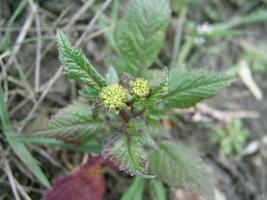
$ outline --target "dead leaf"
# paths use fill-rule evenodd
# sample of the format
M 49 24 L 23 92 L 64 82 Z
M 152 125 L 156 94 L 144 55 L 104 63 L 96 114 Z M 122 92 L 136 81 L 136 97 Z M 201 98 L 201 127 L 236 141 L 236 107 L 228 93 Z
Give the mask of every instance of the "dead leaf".
M 167 119 L 163 119 L 162 123 L 164 127 L 166 130 L 170 130 L 172 127 L 172 125 L 170 119 L 166 118 Z
M 103 199 L 105 188 L 105 183 L 101 165 L 103 163 L 103 159 L 98 156 L 89 155 L 88 161 L 78 169 L 72 172 L 68 175 L 57 179 L 53 181 L 52 189 L 45 192 L 42 199 L 45 200 L 99 200 Z
M 247 62 L 243 60 L 241 60 L 238 64 L 239 68 L 239 72 L 238 73 L 243 82 L 247 87 L 256 99 L 260 101 L 263 100 L 263 96 L 262 92 L 255 81 L 254 80 L 252 76 L 252 74 L 249 66 Z
M 173 200 L 206 200 L 201 197 L 189 191 L 187 191 L 180 189 L 171 189 L 170 192 L 170 199 Z

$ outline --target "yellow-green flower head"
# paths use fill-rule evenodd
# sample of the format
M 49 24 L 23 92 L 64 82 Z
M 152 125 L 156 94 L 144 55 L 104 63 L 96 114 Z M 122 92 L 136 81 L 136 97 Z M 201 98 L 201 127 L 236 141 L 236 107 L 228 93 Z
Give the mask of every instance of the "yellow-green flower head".
M 130 82 L 131 88 L 132 86 L 133 93 L 140 97 L 146 97 L 149 93 L 149 89 L 148 82 L 142 78 L 138 78 Z
M 105 107 L 112 111 L 118 110 L 123 108 L 127 105 L 125 104 L 128 93 L 128 91 L 120 85 L 118 83 L 114 83 L 105 87 L 103 87 L 99 95 L 99 96 L 103 103 Z

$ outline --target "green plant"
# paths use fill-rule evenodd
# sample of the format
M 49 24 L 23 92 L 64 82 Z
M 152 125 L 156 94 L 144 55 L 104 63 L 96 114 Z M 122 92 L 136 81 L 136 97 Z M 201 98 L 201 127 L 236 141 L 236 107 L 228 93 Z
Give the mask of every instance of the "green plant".
M 221 150 L 227 155 L 232 155 L 239 154 L 243 150 L 243 146 L 248 136 L 248 134 L 247 130 L 242 127 L 242 121 L 237 119 L 230 123 L 225 125 L 221 127 L 212 127 L 213 131 L 209 133 L 208 138 L 210 142 L 210 143 L 219 145 L 220 150 Z
M 199 101 L 213 97 L 221 89 L 232 81 L 234 77 L 198 70 L 187 70 L 177 67 L 171 68 L 170 73 L 166 67 L 156 79 L 150 74 L 155 74 L 155 70 L 149 68 L 155 60 L 164 41 L 165 34 L 170 18 L 169 2 L 165 0 L 152 1 L 130 0 L 124 15 L 116 27 L 114 33 L 114 40 L 116 44 L 116 50 L 119 55 L 113 64 L 114 68 L 110 67 L 105 77 L 98 73 L 81 50 L 73 47 L 68 40 L 63 32 L 58 31 L 57 35 L 59 58 L 64 67 L 64 73 L 67 78 L 78 81 L 85 86 L 79 93 L 88 100 L 89 104 L 75 103 L 59 112 L 44 128 L 36 132 L 35 136 L 52 138 L 81 147 L 85 146 L 91 141 L 96 141 L 103 157 L 112 161 L 123 171 L 139 177 L 152 179 L 156 177 L 173 187 L 182 187 L 193 190 L 209 200 L 213 199 L 213 189 L 206 177 L 206 170 L 202 165 L 200 159 L 195 156 L 184 146 L 168 139 L 167 135 L 161 127 L 160 120 L 165 115 L 173 108 L 186 108 L 194 106 Z M 136 179 L 131 188 L 142 192 L 142 180 Z M 151 182 L 151 196 L 156 196 L 152 189 L 164 187 L 161 182 Z

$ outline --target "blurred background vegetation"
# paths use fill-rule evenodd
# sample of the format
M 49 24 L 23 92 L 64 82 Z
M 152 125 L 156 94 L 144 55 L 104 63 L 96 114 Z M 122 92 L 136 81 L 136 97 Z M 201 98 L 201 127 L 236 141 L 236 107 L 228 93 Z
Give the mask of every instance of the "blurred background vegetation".
M 165 44 L 152 68 L 178 66 L 188 68 L 196 68 L 235 74 L 238 80 L 213 100 L 202 103 L 191 109 L 185 110 L 173 110 L 162 122 L 166 130 L 172 132 L 181 141 L 202 156 L 210 172 L 216 189 L 216 200 L 263 200 L 267 199 L 267 79 L 267 0 L 209 0 L 171 0 L 172 18 L 168 30 Z M 14 136 L 30 133 L 37 128 L 41 127 L 44 122 L 59 109 L 78 99 L 77 89 L 82 86 L 74 82 L 66 80 L 61 73 L 55 38 L 56 29 L 60 28 L 69 35 L 71 40 L 83 49 L 93 64 L 103 73 L 113 61 L 107 58 L 115 55 L 114 42 L 112 38 L 113 30 L 124 10 L 127 0 L 11 0 L 0 0 L 0 79 L 3 90 L 0 94 L 1 129 L 0 140 L 0 199 L 40 199 L 50 181 L 69 172 L 81 164 L 84 155 L 66 147 L 62 149 L 62 144 L 47 140 L 36 140 L 26 145 L 20 140 L 16 140 Z M 120 173 L 106 169 L 106 199 L 119 199 L 123 194 L 125 199 L 136 199 L 139 193 L 143 193 L 144 181 L 130 178 Z M 155 182 L 149 183 L 143 196 L 138 199 L 149 199 L 148 192 L 154 192 L 155 199 L 164 199 L 167 193 L 167 199 L 176 200 L 194 200 L 199 198 L 187 192 L 177 189 L 170 189 Z M 135 198 L 130 195 L 136 194 Z

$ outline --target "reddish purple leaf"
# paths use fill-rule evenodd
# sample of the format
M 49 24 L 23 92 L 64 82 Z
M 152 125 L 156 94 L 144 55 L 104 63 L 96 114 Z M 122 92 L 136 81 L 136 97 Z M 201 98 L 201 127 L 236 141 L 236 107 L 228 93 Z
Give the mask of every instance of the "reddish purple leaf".
M 101 165 L 103 161 L 102 157 L 89 155 L 89 159 L 88 159 L 87 163 L 80 167 L 79 169 L 72 172 L 68 175 L 64 177 L 58 178 L 53 181 L 53 185 L 52 189 L 46 192 L 43 196 L 43 200 L 99 200 L 103 199 L 104 192 L 105 188 L 105 184 L 104 177 L 102 172 Z

